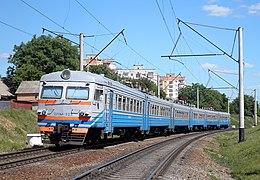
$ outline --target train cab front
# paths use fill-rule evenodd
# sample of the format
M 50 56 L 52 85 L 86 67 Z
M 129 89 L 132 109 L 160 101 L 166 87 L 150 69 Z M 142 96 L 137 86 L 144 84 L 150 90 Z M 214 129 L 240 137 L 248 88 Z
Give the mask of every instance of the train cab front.
M 71 129 L 70 124 L 71 123 L 57 123 L 56 126 L 52 127 L 44 126 L 40 126 L 40 130 L 43 136 L 42 135 L 43 143 L 46 144 L 65 145 L 83 145 L 84 139 L 87 133 L 88 129 L 87 128 L 81 129 L 83 128 L 72 127 Z
M 91 123 L 92 114 L 92 110 L 90 96 L 90 84 L 85 82 L 73 81 L 71 72 L 69 70 L 65 70 L 60 74 L 54 73 L 45 77 L 41 77 L 40 87 L 40 91 L 38 103 L 38 123 L 39 129 L 42 134 L 43 143 L 62 145 L 66 144 L 67 145 L 83 145 Z

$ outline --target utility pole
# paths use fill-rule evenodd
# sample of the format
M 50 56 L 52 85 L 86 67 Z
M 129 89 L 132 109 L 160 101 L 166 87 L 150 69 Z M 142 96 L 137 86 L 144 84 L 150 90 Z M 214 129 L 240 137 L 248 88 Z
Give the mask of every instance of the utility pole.
M 229 98 L 228 100 L 227 109 L 228 107 L 227 112 L 230 113 L 230 109 Z
M 83 49 L 84 44 L 83 41 L 84 43 L 83 39 L 84 37 L 83 33 L 80 33 L 80 71 L 81 71 L 85 70 L 83 68 L 83 55 L 84 47 Z
M 157 90 L 158 96 L 156 97 L 160 98 L 160 77 L 161 76 L 157 75 L 157 85 L 158 89 Z
M 199 108 L 199 87 L 197 87 L 197 108 Z
M 254 91 L 254 126 L 257 126 L 257 93 L 255 88 Z
M 243 142 L 245 140 L 244 133 L 244 74 L 243 65 L 244 67 L 243 60 L 243 49 L 242 44 L 243 46 L 242 37 L 242 29 L 240 26 L 238 29 L 239 36 L 238 34 L 239 48 L 239 142 Z

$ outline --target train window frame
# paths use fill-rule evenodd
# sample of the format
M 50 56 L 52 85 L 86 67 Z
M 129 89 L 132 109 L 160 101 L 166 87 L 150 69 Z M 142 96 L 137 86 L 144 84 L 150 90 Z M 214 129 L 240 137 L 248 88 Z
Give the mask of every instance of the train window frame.
M 137 112 L 137 100 L 135 99 L 133 99 L 133 112 Z
M 88 100 L 89 98 L 89 87 L 79 86 L 67 86 L 66 91 L 66 99 L 70 99 L 83 100 Z M 87 94 L 86 98 L 76 97 L 69 97 L 68 94 L 68 90 L 72 88 L 75 88 L 75 90 L 78 89 L 86 89 L 87 90 Z
M 138 101 L 140 102 L 139 106 L 140 110 L 139 108 L 139 113 L 142 114 L 143 112 L 143 107 L 145 103 L 142 101 Z
M 117 101 L 118 103 L 117 110 L 122 110 L 122 96 L 121 95 L 117 95 Z
M 133 100 L 134 99 L 130 98 L 129 103 L 129 111 L 132 112 L 133 112 Z
M 126 110 L 126 106 L 127 100 L 125 96 L 122 96 L 122 110 L 125 111 Z
M 140 104 L 138 99 L 136 102 L 136 112 L 139 113 L 139 108 Z
M 41 93 L 41 99 L 61 99 L 62 98 L 63 90 L 64 89 L 63 86 L 43 86 Z M 45 88 L 57 88 L 61 89 L 61 91 L 58 97 L 49 97 L 51 96 L 47 97 L 44 97 L 43 95 Z
M 125 109 L 126 111 L 130 111 L 129 99 L 131 98 L 127 97 L 126 98 L 126 104 Z
M 102 101 L 102 98 L 101 98 L 103 95 L 103 89 L 95 89 L 94 96 L 94 101 Z M 97 92 L 101 92 L 102 93 L 97 93 Z

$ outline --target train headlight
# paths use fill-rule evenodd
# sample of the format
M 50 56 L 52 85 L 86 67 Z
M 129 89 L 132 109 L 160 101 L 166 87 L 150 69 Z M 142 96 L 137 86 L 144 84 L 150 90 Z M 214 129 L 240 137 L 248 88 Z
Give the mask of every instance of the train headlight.
M 42 115 L 46 115 L 46 111 L 44 109 L 42 112 Z
M 61 78 L 65 80 L 67 80 L 71 77 L 71 73 L 69 69 L 66 69 L 62 71 Z
M 82 111 L 79 113 L 79 116 L 84 116 L 85 113 Z

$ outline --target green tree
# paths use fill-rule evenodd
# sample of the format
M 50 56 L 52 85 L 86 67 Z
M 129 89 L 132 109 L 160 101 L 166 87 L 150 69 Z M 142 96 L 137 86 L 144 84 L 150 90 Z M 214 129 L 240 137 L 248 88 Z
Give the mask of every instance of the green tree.
M 197 87 L 199 90 L 199 102 L 200 108 L 213 108 L 214 110 L 221 111 L 227 111 L 227 104 L 228 100 L 225 94 L 221 94 L 221 93 L 215 90 L 209 89 L 204 86 L 201 84 L 196 83 L 194 84 L 193 82 L 192 86 L 187 86 L 181 89 L 178 97 L 180 100 L 184 100 L 187 104 L 188 103 L 196 105 L 197 103 Z
M 8 62 L 13 64 L 13 66 L 9 66 L 7 70 L 7 78 L 10 83 L 11 81 L 11 91 L 14 93 L 21 82 L 25 80 L 39 80 L 42 75 L 53 72 L 61 70 L 68 68 L 72 70 L 78 69 L 79 65 L 79 55 L 77 46 L 72 46 L 72 44 L 66 40 L 58 37 L 54 38 L 49 35 L 47 36 L 42 36 L 38 37 L 34 36 L 30 42 L 24 43 L 22 42 L 19 46 L 15 45 L 14 48 L 14 55 L 10 57 Z
M 246 116 L 250 116 L 253 117 L 254 113 L 254 98 L 252 96 L 246 95 L 244 97 L 244 113 Z M 238 97 L 234 99 L 230 105 L 230 112 L 234 114 L 239 114 L 239 99 Z M 257 109 L 259 109 L 258 107 L 258 103 L 257 105 Z
M 120 81 L 121 78 L 112 70 L 108 67 L 109 66 L 104 64 L 102 65 L 95 65 L 95 66 L 93 65 L 89 66 L 89 71 L 96 74 L 104 74 L 104 76 L 108 78 L 116 81 Z M 87 67 L 85 67 L 84 69 L 86 72 L 87 68 Z

